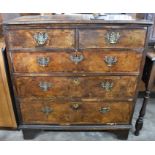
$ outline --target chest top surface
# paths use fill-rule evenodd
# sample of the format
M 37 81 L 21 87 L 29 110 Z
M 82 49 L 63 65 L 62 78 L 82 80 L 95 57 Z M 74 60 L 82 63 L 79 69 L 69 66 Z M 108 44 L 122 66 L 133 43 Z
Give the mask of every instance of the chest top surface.
M 75 24 L 81 23 L 100 24 L 132 24 L 151 25 L 152 23 L 152 21 L 146 20 L 139 20 L 135 19 L 131 20 L 108 20 L 98 19 L 94 19 L 92 15 L 83 15 L 76 14 L 72 15 L 59 15 L 37 16 L 24 16 L 12 19 L 13 20 L 4 21 L 4 24 L 14 25 L 15 24 L 39 24 L 44 23 L 44 24 L 48 23 L 49 24 L 55 23 Z

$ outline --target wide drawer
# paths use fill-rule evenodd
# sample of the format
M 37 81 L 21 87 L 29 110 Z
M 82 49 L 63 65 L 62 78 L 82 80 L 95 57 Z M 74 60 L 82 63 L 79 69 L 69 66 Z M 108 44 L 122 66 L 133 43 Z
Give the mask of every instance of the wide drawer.
M 40 47 L 51 48 L 74 48 L 75 41 L 74 40 L 75 36 L 74 31 L 73 29 L 34 29 L 32 30 L 17 30 L 9 31 L 8 34 L 9 48 L 13 49 L 34 48 Z
M 43 73 L 58 72 L 139 72 L 142 57 L 142 53 L 134 51 L 117 51 L 111 50 L 107 51 L 100 50 L 96 51 L 91 51 L 93 52 L 88 51 L 78 52 L 75 55 L 75 52 L 44 52 L 46 51 L 38 52 L 12 52 L 12 57 L 14 69 L 14 72 L 19 72 L 23 73 L 26 72 L 31 73 L 35 72 L 35 73 L 39 72 Z M 78 58 L 80 59 L 75 59 Z
M 24 99 L 20 104 L 21 112 L 24 125 L 25 124 L 95 124 L 117 123 L 120 124 L 128 124 L 131 116 L 132 110 L 132 106 L 133 106 L 132 102 L 61 102 L 63 103 L 57 102 L 49 102 L 42 100 L 43 101 L 37 100 L 33 101 L 29 99 Z
M 144 47 L 146 31 L 145 29 L 82 29 L 84 30 L 79 30 L 79 47 L 83 49 L 84 48 L 140 48 Z
M 73 97 L 93 98 L 98 97 L 96 98 L 113 99 L 118 100 L 122 99 L 133 98 L 134 95 L 136 90 L 137 80 L 137 76 L 106 76 L 74 77 L 51 77 L 48 76 L 44 77 L 16 77 L 15 76 L 14 81 L 16 88 L 18 97 L 66 97 L 75 98 Z

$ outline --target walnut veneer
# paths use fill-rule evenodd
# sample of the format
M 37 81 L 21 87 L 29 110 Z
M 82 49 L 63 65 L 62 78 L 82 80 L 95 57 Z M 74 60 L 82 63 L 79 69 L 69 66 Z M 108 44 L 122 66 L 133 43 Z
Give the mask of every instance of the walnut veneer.
M 119 133 L 119 138 L 126 139 L 128 135 L 131 124 L 134 107 L 137 95 L 137 88 L 140 80 L 144 62 L 148 28 L 151 22 L 145 21 L 107 21 L 90 19 L 90 16 L 75 15 L 54 15 L 52 16 L 33 16 L 21 17 L 4 23 L 5 38 L 7 43 L 7 53 L 14 90 L 20 123 L 19 127 L 23 130 L 24 138 L 32 138 L 35 133 L 30 131 L 45 129 L 52 130 L 107 130 L 122 133 L 122 138 Z

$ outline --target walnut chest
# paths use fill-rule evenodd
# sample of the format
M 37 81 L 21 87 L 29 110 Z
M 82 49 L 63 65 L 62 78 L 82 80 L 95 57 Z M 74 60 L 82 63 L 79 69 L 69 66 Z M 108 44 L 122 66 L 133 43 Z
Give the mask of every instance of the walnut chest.
M 51 16 L 33 16 L 21 17 L 4 23 L 4 30 L 7 47 L 7 54 L 15 97 L 18 114 L 18 118 L 19 128 L 23 130 L 24 138 L 32 138 L 35 132 L 42 129 L 49 130 L 106 130 L 116 132 L 119 138 L 127 138 L 131 124 L 135 104 L 137 95 L 137 87 L 140 80 L 144 62 L 146 44 L 149 22 L 147 21 L 113 21 L 95 20 L 85 16 L 78 15 L 74 16 L 60 15 L 55 15 Z

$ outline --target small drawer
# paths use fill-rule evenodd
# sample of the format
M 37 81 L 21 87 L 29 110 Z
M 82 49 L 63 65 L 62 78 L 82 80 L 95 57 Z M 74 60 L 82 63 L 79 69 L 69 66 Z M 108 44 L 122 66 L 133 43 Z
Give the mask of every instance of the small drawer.
M 80 98 L 82 97 L 88 99 L 94 98 L 98 98 L 112 100 L 114 99 L 117 100 L 132 98 L 133 98 L 134 95 L 136 90 L 137 82 L 137 76 L 92 76 L 87 77 L 15 77 L 14 79 L 15 87 L 16 85 L 17 95 L 20 97 L 61 97 Z
M 77 124 L 105 124 L 110 123 L 127 124 L 129 123 L 132 112 L 132 108 L 133 106 L 132 102 L 79 102 L 53 102 L 49 101 L 49 102 L 43 100 L 39 100 L 33 101 L 29 99 L 23 99 L 20 104 L 20 106 L 23 122 L 25 124 L 58 124 L 62 125 Z
M 116 51 L 112 50 L 106 51 L 101 50 L 99 51 L 95 51 L 91 52 L 89 51 L 77 52 L 77 54 L 75 54 L 75 52 L 43 52 L 45 51 L 39 52 L 12 52 L 12 57 L 14 69 L 14 72 L 29 73 L 37 73 L 64 72 L 94 72 L 92 73 L 103 72 L 101 73 L 108 72 L 139 72 L 142 58 L 142 53 L 134 51 Z
M 16 49 L 33 48 L 37 48 L 41 47 L 48 48 L 69 48 L 73 49 L 74 47 L 74 36 L 75 38 L 74 30 L 72 29 L 36 29 L 32 30 L 16 30 L 8 32 L 8 36 L 9 46 L 10 49 Z
M 81 49 L 90 48 L 140 48 L 144 47 L 146 32 L 146 30 L 144 29 L 82 29 L 84 30 L 79 30 L 79 46 Z

